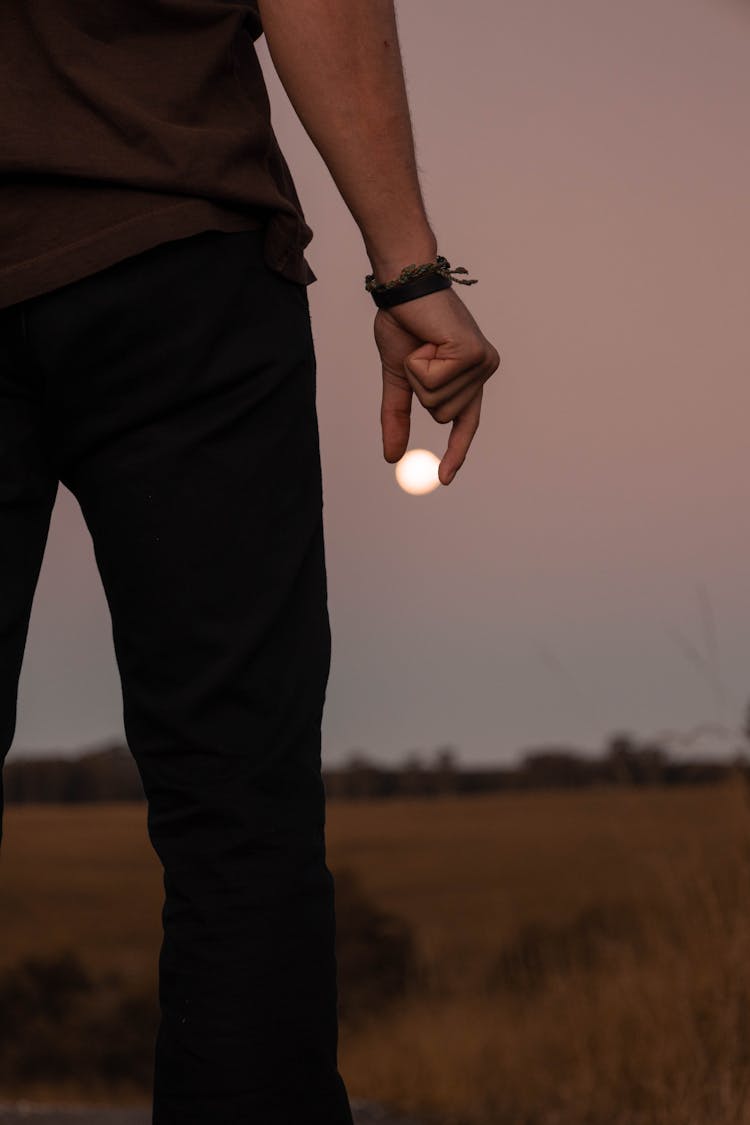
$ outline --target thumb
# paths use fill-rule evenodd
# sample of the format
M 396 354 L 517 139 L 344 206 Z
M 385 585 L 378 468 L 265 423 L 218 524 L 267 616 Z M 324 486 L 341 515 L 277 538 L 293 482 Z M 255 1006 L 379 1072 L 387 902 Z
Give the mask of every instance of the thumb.
M 424 373 L 425 370 L 429 370 L 429 364 L 435 358 L 438 348 L 434 343 L 428 341 L 422 344 L 407 355 L 404 360 L 404 368 L 411 374 L 418 378 L 420 373 Z
M 448 357 L 438 355 L 441 345 L 427 342 L 411 352 L 404 360 L 404 365 L 409 374 L 424 386 L 441 386 L 451 381 L 465 367 L 456 356 Z
M 384 368 L 383 373 L 383 388 L 381 406 L 381 422 L 384 460 L 392 463 L 400 460 L 407 448 L 410 430 L 412 391 L 411 387 L 400 379 L 396 381 L 391 379 Z

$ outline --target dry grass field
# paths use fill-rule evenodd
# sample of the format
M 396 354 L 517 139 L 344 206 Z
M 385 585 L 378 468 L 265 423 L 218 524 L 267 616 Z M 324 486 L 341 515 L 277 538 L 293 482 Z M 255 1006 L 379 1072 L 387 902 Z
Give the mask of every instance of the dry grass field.
M 351 1095 L 376 1099 L 427 1121 L 463 1125 L 750 1125 L 750 803 L 741 778 L 724 785 L 674 788 L 614 788 L 328 803 L 328 863 L 342 884 L 342 921 L 348 908 L 344 888 L 350 872 L 367 901 L 404 922 L 417 953 L 411 981 L 389 1005 L 342 1026 L 339 1061 Z M 15 1043 L 37 1055 L 33 1066 L 0 1067 L 0 1096 L 26 1095 L 143 1097 L 148 1053 L 131 1044 L 134 1066 L 120 1041 L 150 1030 L 160 932 L 161 873 L 146 837 L 144 805 L 15 806 L 7 809 L 0 872 L 0 1001 L 12 1008 L 0 1016 L 3 1058 Z M 103 1041 L 103 1027 L 117 1028 L 118 1050 L 99 1059 L 106 1081 L 59 1064 L 84 1024 Z M 23 1002 L 44 988 L 63 997 L 55 1009 L 37 1008 L 27 1036 L 12 1037 L 9 1021 L 24 1025 Z M 83 1016 L 72 1002 L 81 965 L 97 985 Z M 79 959 L 68 965 L 53 959 L 68 950 Z M 359 982 L 343 978 L 344 997 Z

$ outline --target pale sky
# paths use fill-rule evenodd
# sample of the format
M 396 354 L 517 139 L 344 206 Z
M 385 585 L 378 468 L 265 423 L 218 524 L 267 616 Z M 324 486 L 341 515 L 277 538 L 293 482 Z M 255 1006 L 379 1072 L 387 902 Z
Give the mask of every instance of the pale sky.
M 506 762 L 540 743 L 566 743 L 594 753 L 615 730 L 643 738 L 708 722 L 737 728 L 750 693 L 750 441 L 750 143 L 750 4 L 740 0 L 399 0 L 397 11 L 424 194 L 440 252 L 480 283 L 456 289 L 503 358 L 485 389 L 481 423 L 464 466 L 452 484 L 420 498 L 404 494 L 382 456 L 379 417 L 382 378 L 371 328 L 375 307 L 362 282 L 370 268 L 357 227 L 275 76 L 264 39 L 256 45 L 266 74 L 276 129 L 314 236 L 306 254 L 318 278 L 309 290 L 316 353 L 333 657 L 323 724 L 324 764 L 335 765 L 354 747 L 385 763 L 451 743 L 464 763 Z M 82 749 L 123 734 L 121 697 L 106 606 L 88 534 L 73 496 L 61 485 L 32 616 L 22 676 L 14 754 L 42 749 Z M 411 448 L 426 447 L 442 457 L 448 434 L 414 399 Z

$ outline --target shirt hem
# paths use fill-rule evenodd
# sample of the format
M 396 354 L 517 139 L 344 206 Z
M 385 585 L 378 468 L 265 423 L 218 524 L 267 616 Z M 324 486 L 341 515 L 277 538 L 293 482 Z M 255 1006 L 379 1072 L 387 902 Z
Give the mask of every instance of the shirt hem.
M 204 199 L 192 199 L 185 202 L 141 214 L 72 243 L 53 249 L 0 271 L 0 309 L 72 283 L 163 242 L 186 237 L 204 230 L 237 231 L 267 227 L 272 214 L 261 209 L 241 211 L 223 207 Z M 300 261 L 290 269 L 295 277 L 315 280 L 315 276 L 304 258 L 300 255 Z M 266 254 L 268 265 L 280 272 L 287 272 L 286 263 L 269 262 Z

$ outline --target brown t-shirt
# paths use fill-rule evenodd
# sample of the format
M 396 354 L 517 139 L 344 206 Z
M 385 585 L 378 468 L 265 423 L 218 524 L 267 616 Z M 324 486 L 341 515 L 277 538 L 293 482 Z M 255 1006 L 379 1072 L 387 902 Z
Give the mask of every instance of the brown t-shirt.
M 304 217 L 294 182 L 273 130 L 266 87 L 254 45 L 263 30 L 254 0 L 0 0 L 0 308 L 78 279 L 157 244 L 208 229 L 235 230 L 264 228 L 264 257 L 268 266 L 293 281 L 308 285 L 317 279 L 303 253 L 313 234 Z

